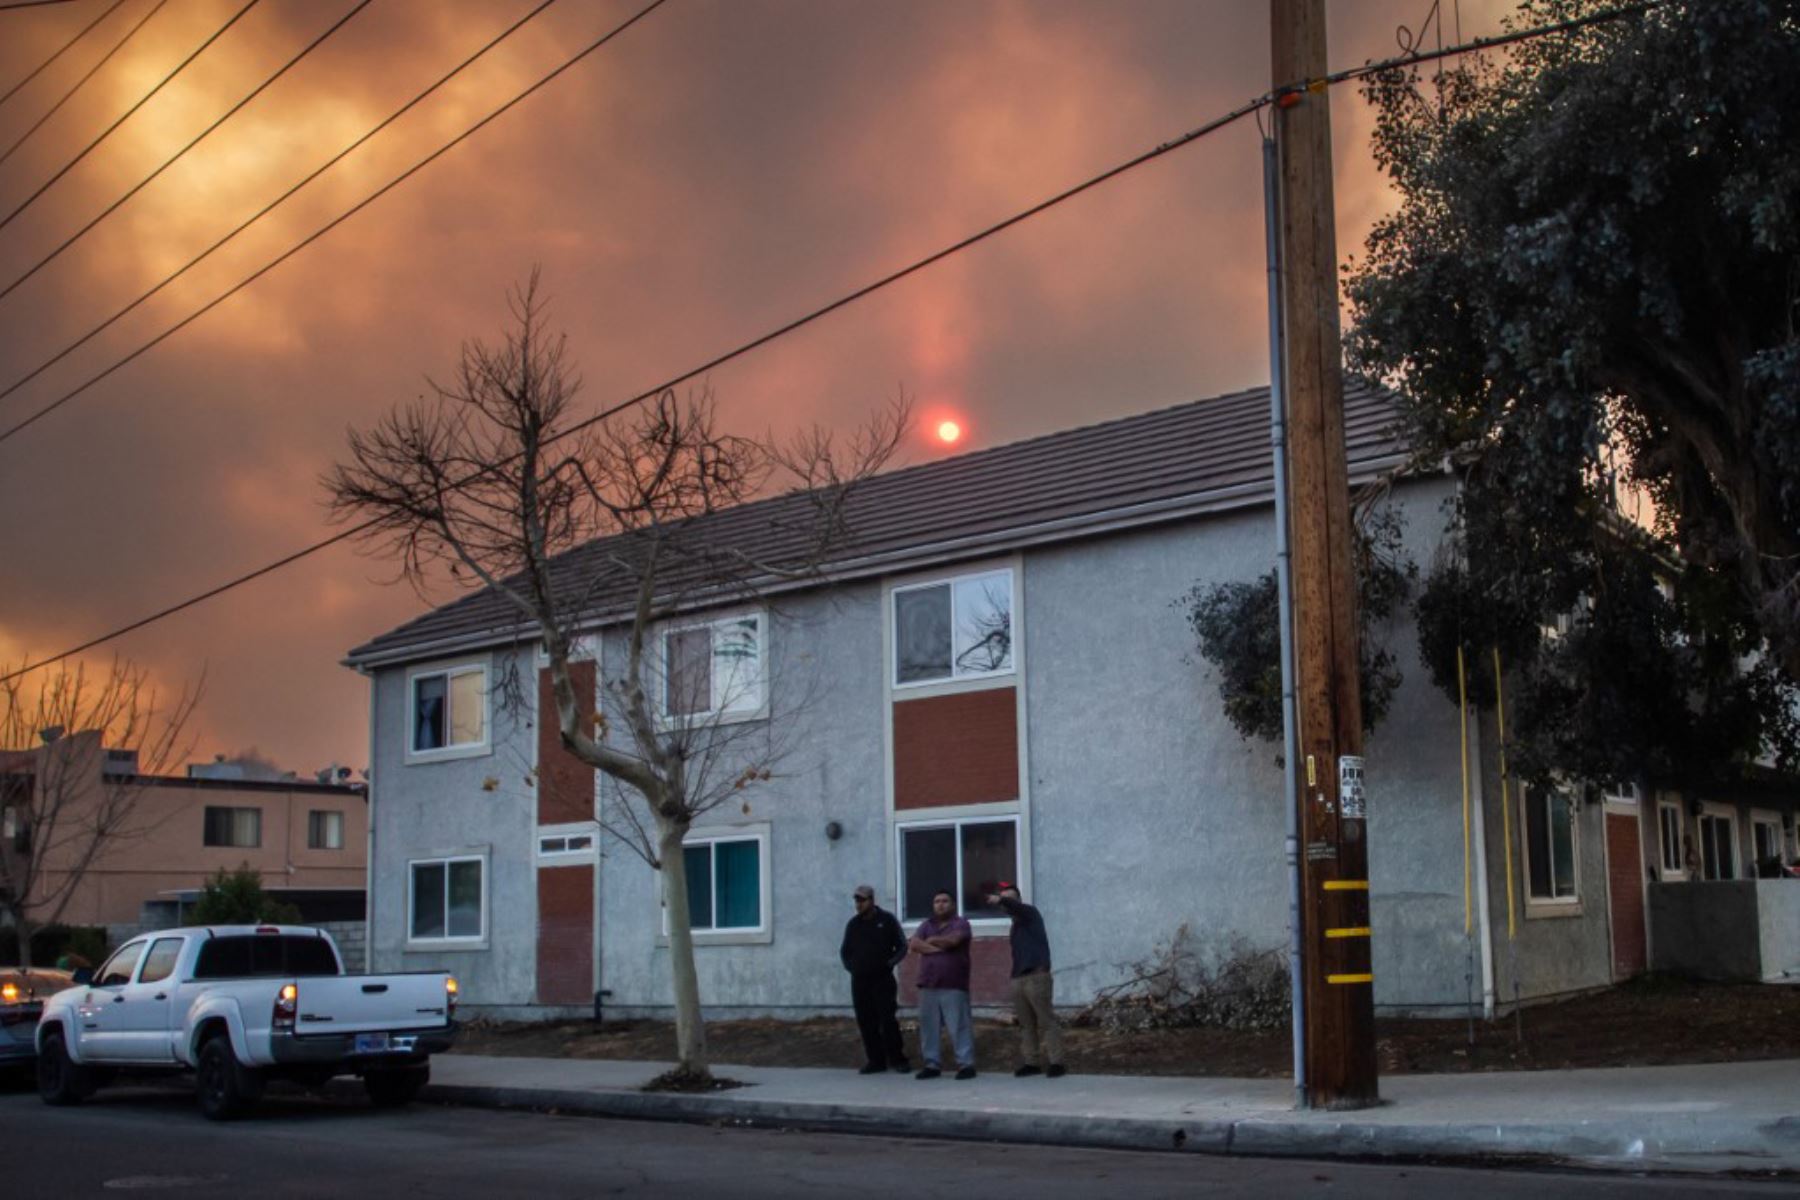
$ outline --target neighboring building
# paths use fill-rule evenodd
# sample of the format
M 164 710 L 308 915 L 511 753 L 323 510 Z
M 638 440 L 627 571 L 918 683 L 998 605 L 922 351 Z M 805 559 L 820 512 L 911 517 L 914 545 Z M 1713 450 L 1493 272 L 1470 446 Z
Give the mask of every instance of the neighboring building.
M 59 791 L 69 799 L 37 887 L 40 895 L 61 885 L 73 861 L 91 841 L 80 833 L 104 798 L 125 795 L 133 806 L 125 835 L 110 841 L 100 856 L 86 868 L 59 920 L 68 925 L 124 926 L 174 924 L 208 877 L 221 869 L 254 868 L 272 895 L 296 904 L 308 920 L 348 920 L 362 917 L 367 842 L 367 805 L 362 788 L 291 780 L 267 781 L 138 775 L 134 756 L 109 749 L 95 755 L 101 734 L 87 731 L 61 739 L 61 744 L 9 756 L 0 766 L 0 829 L 7 853 L 29 852 L 23 796 L 42 796 L 45 754 L 60 753 L 77 767 Z
M 730 719 L 757 722 L 792 689 L 812 700 L 791 719 L 786 773 L 749 791 L 746 805 L 712 812 L 688 839 L 701 993 L 710 1013 L 842 1011 L 848 996 L 836 952 L 853 885 L 871 881 L 909 925 L 927 913 L 933 888 L 952 886 L 974 926 L 977 1003 L 1003 995 L 1007 923 L 979 900 L 1000 879 L 1016 880 L 1049 921 L 1061 1004 L 1081 1004 L 1185 925 L 1207 945 L 1284 946 L 1287 904 L 1282 783 L 1274 746 L 1243 741 L 1227 721 L 1179 601 L 1194 585 L 1255 578 L 1273 564 L 1267 390 L 1262 388 L 891 472 L 864 485 L 852 503 L 853 546 L 830 566 L 831 584 L 782 596 L 779 606 L 688 613 L 654 641 L 659 653 L 711 657 L 713 678 L 742 684 L 721 705 Z M 604 989 L 609 1008 L 654 1014 L 669 1009 L 668 964 L 655 873 L 595 823 L 596 780 L 560 748 L 533 632 L 496 596 L 478 591 L 354 649 L 346 659 L 372 681 L 370 947 L 374 970 L 452 967 L 470 1004 L 508 1013 L 575 1011 Z M 1458 713 L 1427 680 L 1409 627 L 1388 631 L 1406 679 L 1366 750 L 1376 1002 L 1385 1011 L 1443 1012 L 1602 986 L 1643 965 L 1644 850 L 1657 818 L 1640 812 L 1638 844 L 1616 838 L 1607 806 L 1508 790 L 1514 811 L 1504 812 L 1492 715 L 1471 722 L 1475 838 L 1466 843 Z M 1367 481 L 1403 462 L 1385 397 L 1353 387 L 1346 399 L 1351 480 Z M 1451 479 L 1433 475 L 1394 483 L 1410 555 L 1423 563 L 1439 547 Z M 603 604 L 594 621 L 599 678 L 622 662 L 623 608 Z M 728 536 L 754 540 L 772 527 L 770 501 L 711 517 Z M 523 680 L 524 712 L 498 700 L 505 679 Z M 1508 945 L 1508 865 L 1517 919 Z M 1465 843 L 1479 859 L 1465 876 Z

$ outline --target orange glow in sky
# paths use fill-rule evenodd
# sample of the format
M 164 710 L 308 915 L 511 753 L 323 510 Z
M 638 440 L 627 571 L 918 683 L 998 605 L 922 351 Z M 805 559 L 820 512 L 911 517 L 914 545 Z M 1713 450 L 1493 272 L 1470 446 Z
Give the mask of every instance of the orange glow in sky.
M 963 434 L 963 429 L 957 421 L 951 419 L 947 419 L 940 422 L 937 426 L 936 431 L 938 439 L 946 445 L 952 445 L 958 442 Z

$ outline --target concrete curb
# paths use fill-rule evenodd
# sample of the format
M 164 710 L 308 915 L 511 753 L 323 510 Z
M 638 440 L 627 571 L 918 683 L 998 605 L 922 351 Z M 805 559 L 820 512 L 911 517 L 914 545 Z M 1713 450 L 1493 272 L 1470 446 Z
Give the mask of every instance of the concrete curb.
M 1800 1174 L 1800 1116 L 1757 1125 L 1740 1119 L 1686 1115 L 1583 1121 L 1575 1125 L 1528 1123 L 1452 1124 L 1259 1116 L 1185 1121 L 1086 1114 L 1075 1115 L 757 1100 L 744 1093 L 697 1095 L 630 1091 L 432 1084 L 421 1095 L 425 1101 L 457 1106 L 558 1112 L 564 1114 L 885 1136 L 1147 1151 L 1181 1151 L 1225 1155 L 1333 1159 L 1552 1164 L 1611 1171 L 1707 1173 L 1736 1172 Z

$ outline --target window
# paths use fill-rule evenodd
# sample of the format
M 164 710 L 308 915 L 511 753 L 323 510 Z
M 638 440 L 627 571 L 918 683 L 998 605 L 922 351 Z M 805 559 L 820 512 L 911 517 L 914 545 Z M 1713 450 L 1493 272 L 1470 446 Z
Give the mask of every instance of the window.
M 232 979 L 286 976 L 301 977 L 335 976 L 341 974 L 337 958 L 325 938 L 314 935 L 253 934 L 214 937 L 202 944 L 192 976 L 196 980 Z
M 661 636 L 663 681 L 663 716 L 672 720 L 755 715 L 764 708 L 764 617 L 760 614 L 750 614 L 665 629 Z
M 204 811 L 203 845 L 215 847 L 256 848 L 262 845 L 262 813 L 260 808 L 207 806 Z
M 308 818 L 308 848 L 313 849 L 342 850 L 344 843 L 344 813 L 336 810 L 312 810 Z
M 12 849 L 18 854 L 29 854 L 31 847 L 31 804 L 35 779 L 31 775 L 14 774 L 0 776 L 0 836 L 11 843 Z
M 128 944 L 113 954 L 102 966 L 95 976 L 93 987 L 121 986 L 129 982 L 147 943 L 140 941 Z
M 1521 799 L 1525 812 L 1523 823 L 1529 901 L 1535 903 L 1572 904 L 1577 903 L 1576 831 L 1574 803 L 1568 792 L 1558 788 L 1526 792 Z
M 538 856 L 542 859 L 565 859 L 572 863 L 589 862 L 593 859 L 597 842 L 593 824 L 577 824 L 562 826 L 545 826 L 538 831 Z
M 763 866 L 764 838 L 721 837 L 684 847 L 691 929 L 695 931 L 726 932 L 754 931 L 763 929 Z
M 895 589 L 893 593 L 894 679 L 897 686 L 1004 674 L 1013 670 L 1013 579 L 1011 570 L 1000 570 L 946 581 Z
M 139 977 L 141 983 L 160 982 L 172 974 L 183 943 L 182 938 L 160 938 L 152 944 Z
M 1698 817 L 1702 878 L 1711 881 L 1725 881 L 1737 878 L 1736 855 L 1736 814 L 1727 809 L 1708 808 Z
M 478 940 L 484 936 L 484 861 L 480 856 L 411 862 L 410 867 L 409 922 L 410 940 L 417 941 Z
M 1680 806 L 1676 803 L 1663 802 L 1658 804 L 1658 818 L 1661 878 L 1666 881 L 1685 879 L 1687 875 L 1683 824 Z
M 902 916 L 909 921 L 930 917 L 933 894 L 944 889 L 958 897 L 958 911 L 968 919 L 1004 918 L 1004 911 L 986 906 L 986 896 L 997 891 L 1000 881 L 1018 881 L 1018 821 L 1014 816 L 999 819 L 981 818 L 898 826 Z
M 410 677 L 411 751 L 415 754 L 483 748 L 487 745 L 487 669 L 484 664 L 477 663 L 416 674 Z
M 1765 813 L 1753 812 L 1751 816 L 1754 874 L 1760 877 L 1771 859 L 1777 867 L 1782 860 L 1783 842 L 1779 817 Z

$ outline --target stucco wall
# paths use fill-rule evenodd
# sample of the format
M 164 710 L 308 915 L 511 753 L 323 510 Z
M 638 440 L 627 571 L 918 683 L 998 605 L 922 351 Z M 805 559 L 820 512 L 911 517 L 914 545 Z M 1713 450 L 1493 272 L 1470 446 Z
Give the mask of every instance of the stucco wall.
M 1049 924 L 1062 1005 L 1080 1004 L 1185 923 L 1204 946 L 1222 946 L 1234 934 L 1258 949 L 1286 945 L 1283 787 L 1274 744 L 1246 744 L 1229 725 L 1178 600 L 1195 584 L 1253 578 L 1273 562 L 1269 509 L 1024 553 L 1017 581 L 1027 764 L 1021 875 Z M 708 816 L 698 828 L 735 824 L 769 837 L 771 927 L 763 938 L 696 947 L 701 992 L 710 1009 L 800 1014 L 847 1008 L 847 988 L 836 955 L 853 885 L 870 881 L 894 908 L 894 843 L 886 808 L 885 722 L 887 714 L 882 585 L 868 582 L 783 602 L 772 617 L 768 649 L 778 735 L 789 747 L 775 778 Z M 375 677 L 375 866 L 371 926 L 376 970 L 444 966 L 458 972 L 466 1004 L 523 1012 L 534 1001 L 536 921 L 531 730 L 496 710 L 491 755 L 419 766 L 404 763 L 405 672 L 387 668 Z M 1465 1003 L 1463 844 L 1456 710 L 1428 682 L 1407 625 L 1388 631 L 1406 678 L 1387 720 L 1367 746 L 1376 1002 L 1422 1011 Z M 669 984 L 656 875 L 618 837 L 602 834 L 599 851 L 599 972 L 609 1011 L 666 1012 Z M 1599 807 L 1581 814 L 1581 906 L 1575 918 L 1521 921 L 1517 958 L 1523 999 L 1604 981 L 1609 968 Z M 405 947 L 406 860 L 468 851 L 489 855 L 488 938 L 479 948 L 423 950 Z M 1498 779 L 1490 733 L 1480 749 L 1502 999 L 1509 999 Z M 1423 564 L 1435 551 L 1446 484 L 1431 482 L 1400 488 L 1410 551 Z M 609 676 L 622 658 L 615 640 L 604 646 Z M 535 667 L 527 650 L 515 659 L 528 680 Z
M 1755 880 L 1760 938 L 1760 959 L 1761 977 L 1765 979 L 1800 977 L 1800 880 L 1791 879 Z

